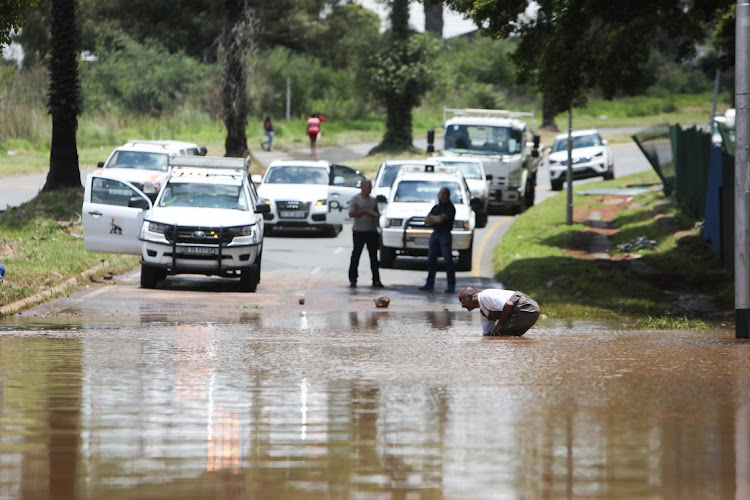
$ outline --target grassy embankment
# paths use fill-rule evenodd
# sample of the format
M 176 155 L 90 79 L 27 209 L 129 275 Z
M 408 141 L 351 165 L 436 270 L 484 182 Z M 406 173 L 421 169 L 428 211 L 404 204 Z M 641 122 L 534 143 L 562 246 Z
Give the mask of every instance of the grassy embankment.
M 587 318 L 594 320 L 616 320 L 643 327 L 670 328 L 703 326 L 686 314 L 677 313 L 664 301 L 660 286 L 644 284 L 616 266 L 606 268 L 569 256 L 565 250 L 574 236 L 583 230 L 583 224 L 564 226 L 564 196 L 556 196 L 520 216 L 498 250 L 498 276 L 503 283 L 523 290 L 539 298 L 549 316 L 562 319 Z M 80 214 L 83 194 L 78 189 L 58 193 L 43 193 L 31 202 L 0 214 L 0 259 L 7 267 L 6 281 L 0 289 L 0 307 L 59 287 L 57 294 L 67 293 L 109 273 L 118 273 L 136 266 L 138 257 L 88 253 L 83 248 Z M 668 273 L 695 268 L 695 275 L 721 278 L 720 296 L 725 304 L 732 299 L 716 261 L 706 257 L 700 249 L 678 245 L 673 232 L 692 228 L 694 221 L 685 221 L 659 194 L 651 194 L 619 215 L 612 223 L 623 227 L 613 241 L 635 233 L 647 235 L 660 243 L 653 249 L 644 253 L 643 261 Z M 685 98 L 670 112 L 659 112 L 649 116 L 631 117 L 649 110 L 664 110 L 664 106 L 645 98 L 608 103 L 594 101 L 590 111 L 575 111 L 574 128 L 613 126 L 646 126 L 659 123 L 703 123 L 708 115 L 710 100 Z M 168 131 L 146 135 L 141 122 L 136 128 L 125 128 L 110 136 L 108 147 L 88 145 L 80 149 L 82 168 L 104 159 L 113 147 L 132 137 L 170 137 L 208 144 L 210 151 L 222 151 L 221 129 L 216 123 L 193 134 L 192 138 L 166 124 L 153 124 L 153 130 Z M 5 175 L 46 171 L 49 152 L 10 142 L 17 155 L 2 157 L 0 172 Z M 352 124 L 327 124 L 323 144 L 377 141 L 382 135 L 381 125 L 368 121 L 352 132 Z M 277 147 L 284 149 L 305 148 L 304 137 L 294 124 L 277 124 Z M 440 123 L 443 113 L 419 114 L 415 119 L 415 136 Z M 355 161 L 352 165 L 372 174 L 386 155 Z M 657 205 L 680 224 L 673 227 L 652 223 Z M 576 208 L 591 203 L 591 198 L 575 197 Z M 248 138 L 250 146 L 262 139 L 262 131 Z M 543 142 L 550 145 L 553 132 L 543 132 Z M 610 139 L 612 143 L 630 140 L 627 135 Z M 558 117 L 558 126 L 567 126 L 567 116 Z M 632 180 L 619 179 L 606 184 L 615 186 Z M 84 277 L 81 273 L 98 265 L 96 272 Z

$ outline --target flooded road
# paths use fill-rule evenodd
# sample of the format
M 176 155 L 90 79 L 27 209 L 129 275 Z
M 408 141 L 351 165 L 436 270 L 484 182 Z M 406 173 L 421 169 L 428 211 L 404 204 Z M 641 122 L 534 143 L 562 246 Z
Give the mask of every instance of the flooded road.
M 300 306 L 271 312 L 249 309 L 230 321 L 176 321 L 157 314 L 113 315 L 92 320 L 87 316 L 23 317 L 0 322 L 0 499 L 258 498 L 292 499 L 323 498 L 483 499 L 526 498 L 750 498 L 750 344 L 733 339 L 733 332 L 628 332 L 591 324 L 560 325 L 544 319 L 521 339 L 483 339 L 478 315 L 460 310 L 457 303 L 442 309 L 411 305 L 391 310 L 317 310 Z

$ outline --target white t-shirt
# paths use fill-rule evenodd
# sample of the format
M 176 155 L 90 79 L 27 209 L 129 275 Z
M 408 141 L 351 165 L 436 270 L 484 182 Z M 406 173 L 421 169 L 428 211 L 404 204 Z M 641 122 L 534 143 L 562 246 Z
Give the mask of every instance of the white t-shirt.
M 491 311 L 502 311 L 506 303 L 515 292 L 514 290 L 496 289 L 487 289 L 478 293 L 479 308 L 482 314 L 480 314 L 482 323 L 483 334 L 487 334 L 491 332 L 497 322 L 490 320 L 485 316 Z

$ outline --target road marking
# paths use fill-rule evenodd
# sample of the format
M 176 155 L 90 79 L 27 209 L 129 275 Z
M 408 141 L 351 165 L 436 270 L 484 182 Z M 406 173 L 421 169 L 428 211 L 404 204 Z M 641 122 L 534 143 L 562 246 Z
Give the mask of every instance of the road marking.
M 477 278 L 480 277 L 480 266 L 481 258 L 485 251 L 485 247 L 488 243 L 491 236 L 498 228 L 510 220 L 511 220 L 511 216 L 503 216 L 501 219 L 491 226 L 489 230 L 486 231 L 480 243 L 478 250 L 474 256 L 474 261 L 472 267 L 472 276 Z

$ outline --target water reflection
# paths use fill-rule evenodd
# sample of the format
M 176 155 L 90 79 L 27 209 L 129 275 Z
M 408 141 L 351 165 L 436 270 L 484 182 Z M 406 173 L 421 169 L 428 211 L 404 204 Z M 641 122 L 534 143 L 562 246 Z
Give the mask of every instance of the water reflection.
M 141 322 L 94 325 L 3 324 L 0 334 L 0 498 L 108 498 L 177 497 L 182 498 L 249 497 L 299 498 L 302 493 L 321 497 L 391 496 L 407 498 L 601 498 L 624 497 L 746 498 L 749 491 L 750 399 L 745 380 L 750 344 L 732 340 L 732 332 L 703 333 L 554 329 L 541 325 L 520 341 L 485 342 L 479 333 L 479 318 L 459 311 L 415 312 L 372 312 L 251 317 L 237 324 Z

